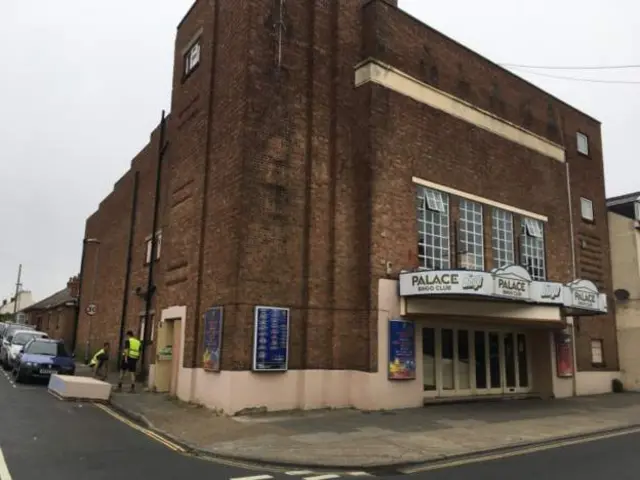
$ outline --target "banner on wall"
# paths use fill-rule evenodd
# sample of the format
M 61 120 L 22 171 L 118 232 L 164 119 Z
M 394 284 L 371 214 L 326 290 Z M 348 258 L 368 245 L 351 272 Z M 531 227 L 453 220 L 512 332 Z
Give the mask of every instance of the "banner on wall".
M 203 370 L 210 372 L 220 372 L 222 334 L 223 322 L 223 307 L 213 307 L 204 313 L 204 341 L 203 364 Z
M 556 368 L 558 377 L 565 378 L 573 376 L 573 352 L 571 335 L 563 332 L 555 335 Z
M 412 380 L 416 378 L 415 332 L 415 327 L 413 322 L 396 319 L 389 321 L 389 352 L 388 375 L 388 380 Z
M 262 306 L 256 306 L 254 313 L 254 336 L 253 359 L 253 371 L 286 371 L 288 367 L 289 328 L 290 312 L 289 308 Z

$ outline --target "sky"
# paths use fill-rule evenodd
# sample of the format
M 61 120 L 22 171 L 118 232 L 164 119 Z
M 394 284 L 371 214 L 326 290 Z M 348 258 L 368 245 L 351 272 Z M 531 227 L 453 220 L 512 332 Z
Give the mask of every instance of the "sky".
M 111 0 L 107 2 L 79 0 L 0 0 L 0 109 L 0 129 L 2 180 L 0 191 L 0 215 L 4 225 L 0 247 L 0 300 L 13 293 L 19 264 L 23 265 L 22 284 L 39 300 L 65 287 L 68 278 L 78 272 L 85 221 L 128 168 L 132 158 L 147 143 L 150 132 L 159 121 L 162 109 L 169 109 L 175 28 L 194 0 Z M 400 8 L 497 63 L 540 66 L 603 66 L 640 64 L 640 8 L 635 0 L 604 1 L 600 0 L 540 0 L 532 2 L 458 0 L 454 2 L 423 0 L 400 0 Z M 640 128 L 640 85 L 568 80 L 548 77 L 548 75 L 594 80 L 640 82 L 640 69 L 594 70 L 537 70 L 513 68 L 514 72 L 602 122 L 607 196 L 640 190 L 640 157 L 631 148 Z

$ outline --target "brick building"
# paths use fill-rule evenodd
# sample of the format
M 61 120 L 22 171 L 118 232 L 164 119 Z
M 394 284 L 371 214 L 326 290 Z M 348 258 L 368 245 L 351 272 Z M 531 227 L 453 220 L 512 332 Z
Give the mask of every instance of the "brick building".
M 75 315 L 77 302 L 79 282 L 79 278 L 75 276 L 70 278 L 65 288 L 44 299 L 33 304 L 23 310 L 26 317 L 26 323 L 34 326 L 39 330 L 47 333 L 51 338 L 64 340 L 65 344 L 68 348 L 72 345 L 74 337 L 75 321 Z
M 614 315 L 607 310 L 611 281 L 600 123 L 417 21 L 391 1 L 293 2 L 274 0 L 226 2 L 198 0 L 179 25 L 176 38 L 171 116 L 166 125 L 167 147 L 161 163 L 157 232 L 161 232 L 161 253 L 155 265 L 153 307 L 155 315 L 149 383 L 159 390 L 230 412 L 258 406 L 277 409 L 351 405 L 363 408 L 388 408 L 417 405 L 445 397 L 516 395 L 564 396 L 609 390 L 618 370 Z M 100 240 L 86 255 L 81 304 L 89 305 L 91 255 L 108 257 L 108 265 L 96 268 L 94 342 L 106 338 L 117 343 L 124 325 L 139 328 L 148 269 L 145 265 L 146 239 L 151 237 L 159 141 L 153 139 L 87 223 L 86 237 Z M 590 347 L 592 337 L 602 338 L 604 363 L 592 365 Z M 87 335 L 89 321 L 82 307 L 80 336 Z

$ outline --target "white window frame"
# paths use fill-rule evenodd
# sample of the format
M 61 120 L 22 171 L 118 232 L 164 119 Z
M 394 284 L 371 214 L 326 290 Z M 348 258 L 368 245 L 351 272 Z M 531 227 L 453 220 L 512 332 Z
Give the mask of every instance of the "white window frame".
M 591 200 L 584 197 L 580 197 L 581 216 L 583 220 L 592 221 L 594 220 L 594 214 L 593 203 Z
M 447 194 L 424 187 L 418 186 L 418 203 L 417 210 L 418 236 L 418 258 L 421 267 L 431 270 L 445 270 L 450 268 L 451 242 L 449 198 Z
M 520 264 L 528 270 L 534 281 L 546 281 L 546 249 L 544 235 L 544 226 L 542 222 L 525 216 L 522 220 L 522 234 L 520 246 Z M 527 261 L 529 259 L 535 260 L 534 265 L 529 265 Z
M 484 254 L 484 223 L 483 206 L 482 204 L 462 198 L 459 201 L 459 213 L 458 234 L 461 245 L 467 255 L 468 262 L 465 267 L 471 270 L 484 270 L 485 261 Z
M 534 219 L 530 218 L 524 218 L 525 232 L 526 235 L 531 237 L 538 238 L 543 238 L 544 234 L 543 235 L 543 230 L 540 222 Z
M 593 365 L 604 365 L 603 346 L 603 339 L 592 339 L 590 343 L 591 349 L 591 361 Z
M 201 54 L 201 45 L 199 39 L 190 46 L 185 55 L 184 59 L 185 71 L 184 69 L 185 76 L 189 74 L 197 67 L 200 62 Z
M 515 264 L 515 250 L 514 217 L 512 213 L 506 210 L 495 207 L 492 210 L 492 246 L 494 265 L 496 267 L 503 267 L 509 265 Z
M 581 132 L 576 132 L 577 151 L 580 153 L 584 155 L 589 155 L 589 137 L 585 134 Z
M 152 250 L 152 237 L 148 237 L 146 243 L 145 264 L 149 264 L 151 260 Z M 156 261 L 160 259 L 161 250 L 162 242 L 162 232 L 158 231 L 156 234 Z

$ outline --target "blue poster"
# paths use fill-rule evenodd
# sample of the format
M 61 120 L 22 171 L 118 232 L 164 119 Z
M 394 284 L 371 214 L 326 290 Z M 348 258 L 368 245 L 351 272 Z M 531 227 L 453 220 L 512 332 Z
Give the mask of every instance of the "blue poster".
M 205 312 L 204 317 L 204 342 L 203 367 L 205 371 L 216 372 L 220 371 L 222 334 L 223 320 L 223 307 L 214 307 Z
M 253 371 L 286 371 L 288 367 L 289 323 L 290 310 L 285 308 L 262 306 L 256 306 L 254 313 L 254 336 Z
M 388 377 L 391 380 L 412 380 L 416 378 L 415 341 L 415 327 L 413 322 L 401 320 L 391 320 L 389 323 L 389 354 Z

